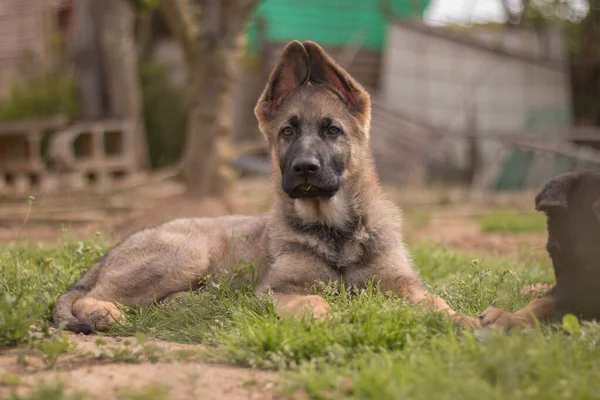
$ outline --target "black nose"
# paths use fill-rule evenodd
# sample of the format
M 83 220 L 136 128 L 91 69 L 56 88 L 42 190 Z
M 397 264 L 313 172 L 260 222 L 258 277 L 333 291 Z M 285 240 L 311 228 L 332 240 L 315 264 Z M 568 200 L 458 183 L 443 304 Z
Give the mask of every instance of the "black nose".
M 320 170 L 320 165 L 319 161 L 315 158 L 308 158 L 302 159 L 295 160 L 292 166 L 293 171 L 295 175 L 307 176 L 316 174 Z

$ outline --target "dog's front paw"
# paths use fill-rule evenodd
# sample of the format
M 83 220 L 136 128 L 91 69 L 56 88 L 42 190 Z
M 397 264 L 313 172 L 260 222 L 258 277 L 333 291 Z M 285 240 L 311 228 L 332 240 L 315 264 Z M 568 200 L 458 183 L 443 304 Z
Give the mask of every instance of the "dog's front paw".
M 467 316 L 459 315 L 460 314 L 456 314 L 452 316 L 452 319 L 462 327 L 466 329 L 472 329 L 481 328 L 481 323 L 479 319 Z
M 317 320 L 322 320 L 331 314 L 331 306 L 321 297 L 317 295 L 311 295 L 307 296 L 298 296 L 280 304 L 277 310 L 278 314 L 282 317 L 286 317 L 291 316 L 300 317 L 306 314 L 312 314 L 313 318 Z
M 316 304 L 311 304 L 311 309 L 314 319 L 319 320 L 323 320 L 330 316 L 332 311 L 331 306 L 325 300 L 321 299 L 321 301 Z
M 495 307 L 488 307 L 479 317 L 482 326 L 492 326 L 507 329 L 507 330 L 516 327 L 528 327 L 532 325 L 527 319 L 521 317 L 515 313 L 509 313 Z

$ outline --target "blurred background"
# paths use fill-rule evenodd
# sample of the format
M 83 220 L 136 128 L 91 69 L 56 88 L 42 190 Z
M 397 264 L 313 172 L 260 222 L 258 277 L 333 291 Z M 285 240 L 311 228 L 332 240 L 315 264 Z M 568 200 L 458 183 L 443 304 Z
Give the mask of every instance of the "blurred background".
M 398 202 L 443 203 L 452 198 L 502 198 L 509 193 L 530 193 L 559 172 L 600 168 L 600 0 L 228 0 L 0 0 L 0 226 L 9 240 L 25 218 L 48 228 L 47 238 L 56 238 L 55 226 L 98 226 L 112 221 L 109 229 L 120 233 L 177 216 L 214 215 L 232 212 L 262 213 L 269 206 L 269 156 L 253 114 L 254 105 L 284 45 L 291 40 L 315 40 L 321 45 L 371 93 L 373 104 L 372 144 L 379 173 L 386 187 L 404 193 Z

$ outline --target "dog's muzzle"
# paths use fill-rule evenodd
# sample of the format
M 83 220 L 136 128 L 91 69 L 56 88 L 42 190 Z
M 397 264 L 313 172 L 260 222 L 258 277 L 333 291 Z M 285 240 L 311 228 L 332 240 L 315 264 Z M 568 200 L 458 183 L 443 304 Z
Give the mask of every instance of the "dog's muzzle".
M 327 177 L 322 168 L 321 164 L 317 158 L 313 157 L 296 159 L 286 172 L 281 186 L 291 199 L 306 198 L 329 198 L 333 196 L 339 188 L 338 178 L 332 177 Z
M 337 188 L 323 188 L 312 185 L 308 183 L 304 183 L 295 187 L 290 191 L 285 190 L 289 197 L 293 199 L 312 198 L 331 198 L 337 192 Z

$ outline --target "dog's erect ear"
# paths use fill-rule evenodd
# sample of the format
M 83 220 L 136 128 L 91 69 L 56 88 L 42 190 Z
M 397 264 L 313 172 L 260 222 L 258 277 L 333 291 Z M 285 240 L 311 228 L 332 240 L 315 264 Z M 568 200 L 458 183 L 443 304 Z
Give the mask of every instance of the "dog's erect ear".
M 579 175 L 575 173 L 568 173 L 557 176 L 550 180 L 536 197 L 536 210 L 546 212 L 553 210 L 566 210 L 568 207 L 569 196 L 574 186 L 575 182 L 579 179 Z
M 273 70 L 255 109 L 256 118 L 267 118 L 278 108 L 285 97 L 296 88 L 306 83 L 308 80 L 310 69 L 308 54 L 302 44 L 295 40 L 288 43 L 284 49 L 278 63 Z
M 330 86 L 340 97 L 346 104 L 363 127 L 368 135 L 371 115 L 370 98 L 366 90 L 359 84 L 340 66 L 325 52 L 321 46 L 311 41 L 306 41 L 302 43 L 308 54 L 310 61 L 310 74 L 309 81 L 314 84 L 325 84 Z

